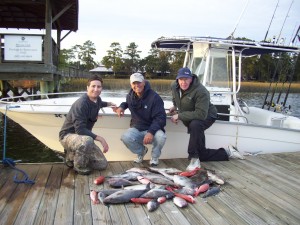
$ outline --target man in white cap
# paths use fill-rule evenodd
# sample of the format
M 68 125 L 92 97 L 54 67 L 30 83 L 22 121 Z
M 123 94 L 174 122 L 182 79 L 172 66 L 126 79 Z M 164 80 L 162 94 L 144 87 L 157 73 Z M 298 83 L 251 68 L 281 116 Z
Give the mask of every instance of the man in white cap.
M 174 115 L 170 119 L 174 123 L 178 123 L 178 120 L 181 120 L 188 130 L 190 137 L 188 147 L 188 158 L 190 159 L 190 163 L 187 168 L 187 170 L 191 170 L 201 167 L 200 161 L 220 161 L 227 160 L 230 158 L 245 159 L 233 146 L 229 146 L 226 150 L 224 148 L 214 149 L 208 149 L 205 145 L 205 136 L 204 131 L 212 125 L 217 118 L 217 109 L 210 101 L 210 95 L 206 88 L 200 83 L 197 76 L 192 74 L 188 67 L 179 69 L 176 79 L 171 86 L 174 106 L 170 108 L 170 113 Z
M 166 124 L 166 114 L 163 101 L 157 93 L 151 89 L 149 82 L 145 80 L 142 74 L 138 73 L 133 73 L 130 77 L 130 81 L 131 89 L 126 97 L 126 102 L 121 103 L 119 107 L 114 110 L 120 118 L 128 107 L 131 113 L 131 120 L 130 127 L 121 137 L 121 139 L 127 148 L 132 152 L 137 155 L 137 159 L 133 161 L 137 163 L 141 163 L 148 150 L 146 145 L 151 144 L 153 145 L 151 156 L 150 165 L 156 167 L 159 163 L 159 159 L 161 152 L 166 140 L 166 136 L 164 128 Z

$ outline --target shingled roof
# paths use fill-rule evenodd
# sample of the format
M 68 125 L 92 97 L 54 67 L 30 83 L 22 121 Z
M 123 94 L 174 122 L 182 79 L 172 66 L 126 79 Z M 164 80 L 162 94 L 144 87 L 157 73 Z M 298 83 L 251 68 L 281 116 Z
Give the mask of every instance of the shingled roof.
M 29 29 L 45 29 L 46 0 L 0 0 L 0 28 L 6 28 Z M 52 18 L 59 16 L 52 24 L 52 29 L 57 30 L 63 30 L 78 31 L 78 0 L 51 0 L 52 10 Z

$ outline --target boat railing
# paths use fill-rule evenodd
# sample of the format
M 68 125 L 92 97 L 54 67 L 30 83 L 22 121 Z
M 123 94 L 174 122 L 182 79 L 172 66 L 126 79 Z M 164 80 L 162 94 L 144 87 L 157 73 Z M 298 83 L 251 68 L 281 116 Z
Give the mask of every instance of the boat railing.
M 43 93 L 35 94 L 26 95 L 18 96 L 14 96 L 2 98 L 0 100 L 1 103 L 8 104 L 6 103 L 26 102 L 26 99 L 31 98 L 33 98 L 29 100 L 40 100 L 45 99 L 58 98 L 62 96 L 71 95 L 77 95 L 77 96 L 81 95 L 87 92 L 62 92 L 58 93 L 49 93 L 41 94 Z
M 234 117 L 243 118 L 246 122 L 244 123 L 249 123 L 247 117 L 246 117 L 243 115 L 233 114 L 221 113 L 217 113 L 217 115 L 222 116 Z

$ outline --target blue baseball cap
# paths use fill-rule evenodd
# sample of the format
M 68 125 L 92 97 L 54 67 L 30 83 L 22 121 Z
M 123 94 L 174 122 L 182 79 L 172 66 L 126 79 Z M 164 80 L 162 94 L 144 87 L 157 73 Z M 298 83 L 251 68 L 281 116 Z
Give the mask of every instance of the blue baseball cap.
M 180 69 L 179 68 L 178 73 L 176 79 L 183 78 L 191 78 L 193 77 L 191 72 L 189 68 L 185 67 Z

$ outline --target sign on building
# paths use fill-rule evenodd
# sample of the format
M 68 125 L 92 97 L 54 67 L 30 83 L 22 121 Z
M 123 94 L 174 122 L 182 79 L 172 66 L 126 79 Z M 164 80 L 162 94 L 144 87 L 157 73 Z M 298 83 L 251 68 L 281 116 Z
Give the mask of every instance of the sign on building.
M 34 35 L 4 35 L 4 41 L 5 39 L 4 48 L 4 60 L 7 61 L 42 61 L 42 36 Z

